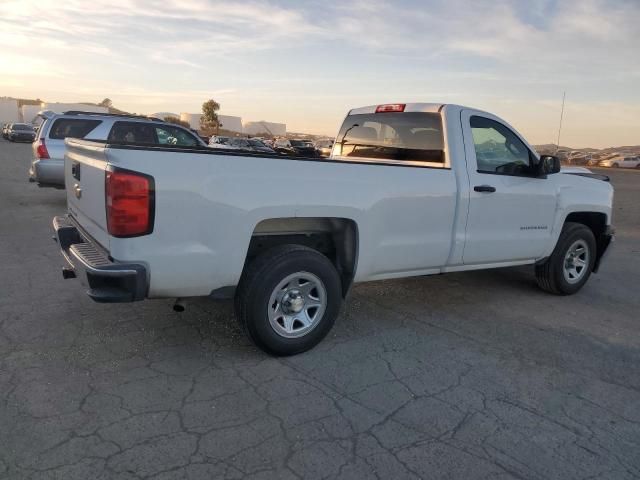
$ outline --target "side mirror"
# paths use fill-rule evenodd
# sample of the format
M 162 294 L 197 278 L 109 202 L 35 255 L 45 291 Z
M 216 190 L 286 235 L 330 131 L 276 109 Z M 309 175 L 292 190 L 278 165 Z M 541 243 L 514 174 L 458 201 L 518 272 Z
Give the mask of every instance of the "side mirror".
M 549 155 L 541 155 L 538 163 L 537 164 L 537 170 L 540 175 L 544 175 L 553 174 L 560 172 L 561 166 L 559 158 L 555 156 Z

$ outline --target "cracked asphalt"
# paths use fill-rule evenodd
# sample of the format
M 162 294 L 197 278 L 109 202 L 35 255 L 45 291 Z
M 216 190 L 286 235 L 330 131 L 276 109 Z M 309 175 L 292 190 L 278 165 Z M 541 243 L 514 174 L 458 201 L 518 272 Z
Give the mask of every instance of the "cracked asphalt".
M 235 322 L 231 305 L 203 300 L 192 301 L 184 314 L 173 313 L 170 300 L 104 306 L 87 299 L 78 280 L 61 279 L 62 259 L 51 237 L 51 217 L 65 211 L 65 192 L 35 187 L 26 181 L 31 146 L 0 141 L 0 478 L 6 479 L 323 479 L 631 479 L 640 477 L 640 172 L 610 172 L 617 191 L 615 205 L 616 243 L 602 269 L 579 294 L 571 297 L 554 297 L 537 290 L 530 268 L 516 268 L 364 284 L 355 287 L 331 335 L 313 351 L 287 359 L 268 358 L 245 339 Z

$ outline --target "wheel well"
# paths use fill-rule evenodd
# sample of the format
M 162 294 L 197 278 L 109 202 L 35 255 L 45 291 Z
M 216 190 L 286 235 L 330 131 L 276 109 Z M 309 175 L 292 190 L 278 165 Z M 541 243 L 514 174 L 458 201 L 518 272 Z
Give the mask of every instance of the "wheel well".
M 341 278 L 343 295 L 346 295 L 353 281 L 357 264 L 358 246 L 358 235 L 356 223 L 350 219 L 330 217 L 299 217 L 297 218 L 280 218 L 263 220 L 256 226 L 252 235 L 245 262 L 245 266 L 260 254 L 265 251 L 276 246 L 286 244 L 299 244 L 315 249 L 329 258 L 335 266 Z
M 600 259 L 608 246 L 609 242 L 606 238 L 607 227 L 606 222 L 606 214 L 595 212 L 573 212 L 567 216 L 565 222 L 573 222 L 582 224 L 590 228 L 593 233 L 596 240 L 596 262 L 594 266 L 594 271 L 597 271 Z
M 591 229 L 596 239 L 598 239 L 606 230 L 606 216 L 604 213 L 592 212 L 574 212 L 569 214 L 565 220 L 565 222 L 572 222 L 584 224 Z

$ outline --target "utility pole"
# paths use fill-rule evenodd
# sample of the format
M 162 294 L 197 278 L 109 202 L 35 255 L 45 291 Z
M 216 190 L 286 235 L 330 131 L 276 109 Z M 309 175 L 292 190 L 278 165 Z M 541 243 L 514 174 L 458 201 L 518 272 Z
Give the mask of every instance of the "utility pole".
M 558 134 L 557 140 L 556 153 L 558 152 L 560 144 L 560 138 L 562 125 L 565 102 L 566 92 L 565 90 L 563 93 L 562 105 L 560 119 Z

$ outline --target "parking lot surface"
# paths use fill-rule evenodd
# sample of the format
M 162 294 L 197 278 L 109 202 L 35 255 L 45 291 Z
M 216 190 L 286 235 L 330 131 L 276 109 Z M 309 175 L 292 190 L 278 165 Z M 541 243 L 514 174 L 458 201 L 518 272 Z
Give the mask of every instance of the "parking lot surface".
M 173 313 L 170 300 L 114 305 L 95 304 L 85 295 L 78 280 L 61 280 L 62 259 L 52 238 L 51 217 L 65 212 L 65 191 L 42 189 L 26 182 L 31 145 L 0 142 L 0 479 L 170 479 L 257 478 L 504 479 L 630 479 L 640 477 L 640 172 L 609 171 L 616 190 L 614 217 L 618 237 L 604 265 L 579 294 L 571 297 L 550 296 L 537 289 L 530 267 L 361 284 L 354 288 L 331 335 L 313 351 L 291 358 L 271 358 L 252 346 L 238 330 L 230 304 L 196 299 L 183 314 Z

